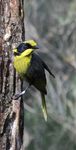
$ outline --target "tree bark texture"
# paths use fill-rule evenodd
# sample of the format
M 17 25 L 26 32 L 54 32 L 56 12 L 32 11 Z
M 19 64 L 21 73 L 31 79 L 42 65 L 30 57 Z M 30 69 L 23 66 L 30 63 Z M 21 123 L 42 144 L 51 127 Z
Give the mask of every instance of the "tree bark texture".
M 15 100 L 11 98 L 15 93 L 20 92 L 22 85 L 19 79 L 18 80 L 18 76 L 13 68 L 12 61 L 12 49 L 16 46 L 23 40 L 24 40 L 24 32 L 23 13 L 23 1 L 21 0 L 0 0 L 0 150 L 20 150 L 22 149 L 23 135 L 23 114 L 24 116 L 23 107 L 23 103 L 22 98 L 20 98 L 17 100 Z

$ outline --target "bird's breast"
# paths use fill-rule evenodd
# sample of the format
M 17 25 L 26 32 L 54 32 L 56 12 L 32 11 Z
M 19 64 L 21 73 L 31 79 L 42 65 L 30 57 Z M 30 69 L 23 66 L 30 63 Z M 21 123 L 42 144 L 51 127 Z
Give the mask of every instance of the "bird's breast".
M 27 71 L 31 64 L 31 57 L 33 56 L 19 58 L 19 56 L 18 56 L 14 58 L 14 63 L 13 61 L 14 65 L 14 66 L 17 72 L 21 75 L 23 75 L 27 73 Z

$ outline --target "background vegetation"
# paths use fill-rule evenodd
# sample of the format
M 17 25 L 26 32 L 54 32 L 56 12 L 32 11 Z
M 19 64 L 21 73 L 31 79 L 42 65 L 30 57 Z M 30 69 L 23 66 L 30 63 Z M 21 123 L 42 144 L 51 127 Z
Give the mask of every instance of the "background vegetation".
M 38 52 L 43 60 L 47 63 L 49 67 L 52 71 L 55 74 L 56 78 L 55 80 L 51 78 L 47 72 L 46 71 L 47 77 L 47 89 L 48 93 L 46 97 L 46 99 L 48 110 L 48 121 L 46 124 L 45 122 L 42 115 L 41 108 L 41 101 L 40 96 L 38 91 L 32 87 L 29 90 L 24 98 L 25 102 L 25 124 L 24 147 L 28 150 L 76 150 L 76 0 L 25 0 L 25 21 L 26 39 L 33 38 L 37 40 L 39 44 L 40 48 L 39 52 Z M 30 107 L 26 106 L 27 103 Z

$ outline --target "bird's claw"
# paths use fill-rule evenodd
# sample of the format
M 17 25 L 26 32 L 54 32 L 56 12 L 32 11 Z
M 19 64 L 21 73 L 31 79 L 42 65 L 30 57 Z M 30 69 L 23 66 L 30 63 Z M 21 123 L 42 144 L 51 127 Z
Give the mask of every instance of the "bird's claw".
M 15 100 L 16 100 L 22 95 L 18 94 L 14 94 L 16 95 L 13 95 L 12 99 Z

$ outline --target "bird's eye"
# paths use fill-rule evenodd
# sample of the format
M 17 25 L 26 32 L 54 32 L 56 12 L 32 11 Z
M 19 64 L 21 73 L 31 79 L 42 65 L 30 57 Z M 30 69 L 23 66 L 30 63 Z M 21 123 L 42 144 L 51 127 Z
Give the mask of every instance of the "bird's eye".
M 27 50 L 28 49 L 33 47 L 28 43 L 26 43 Z

